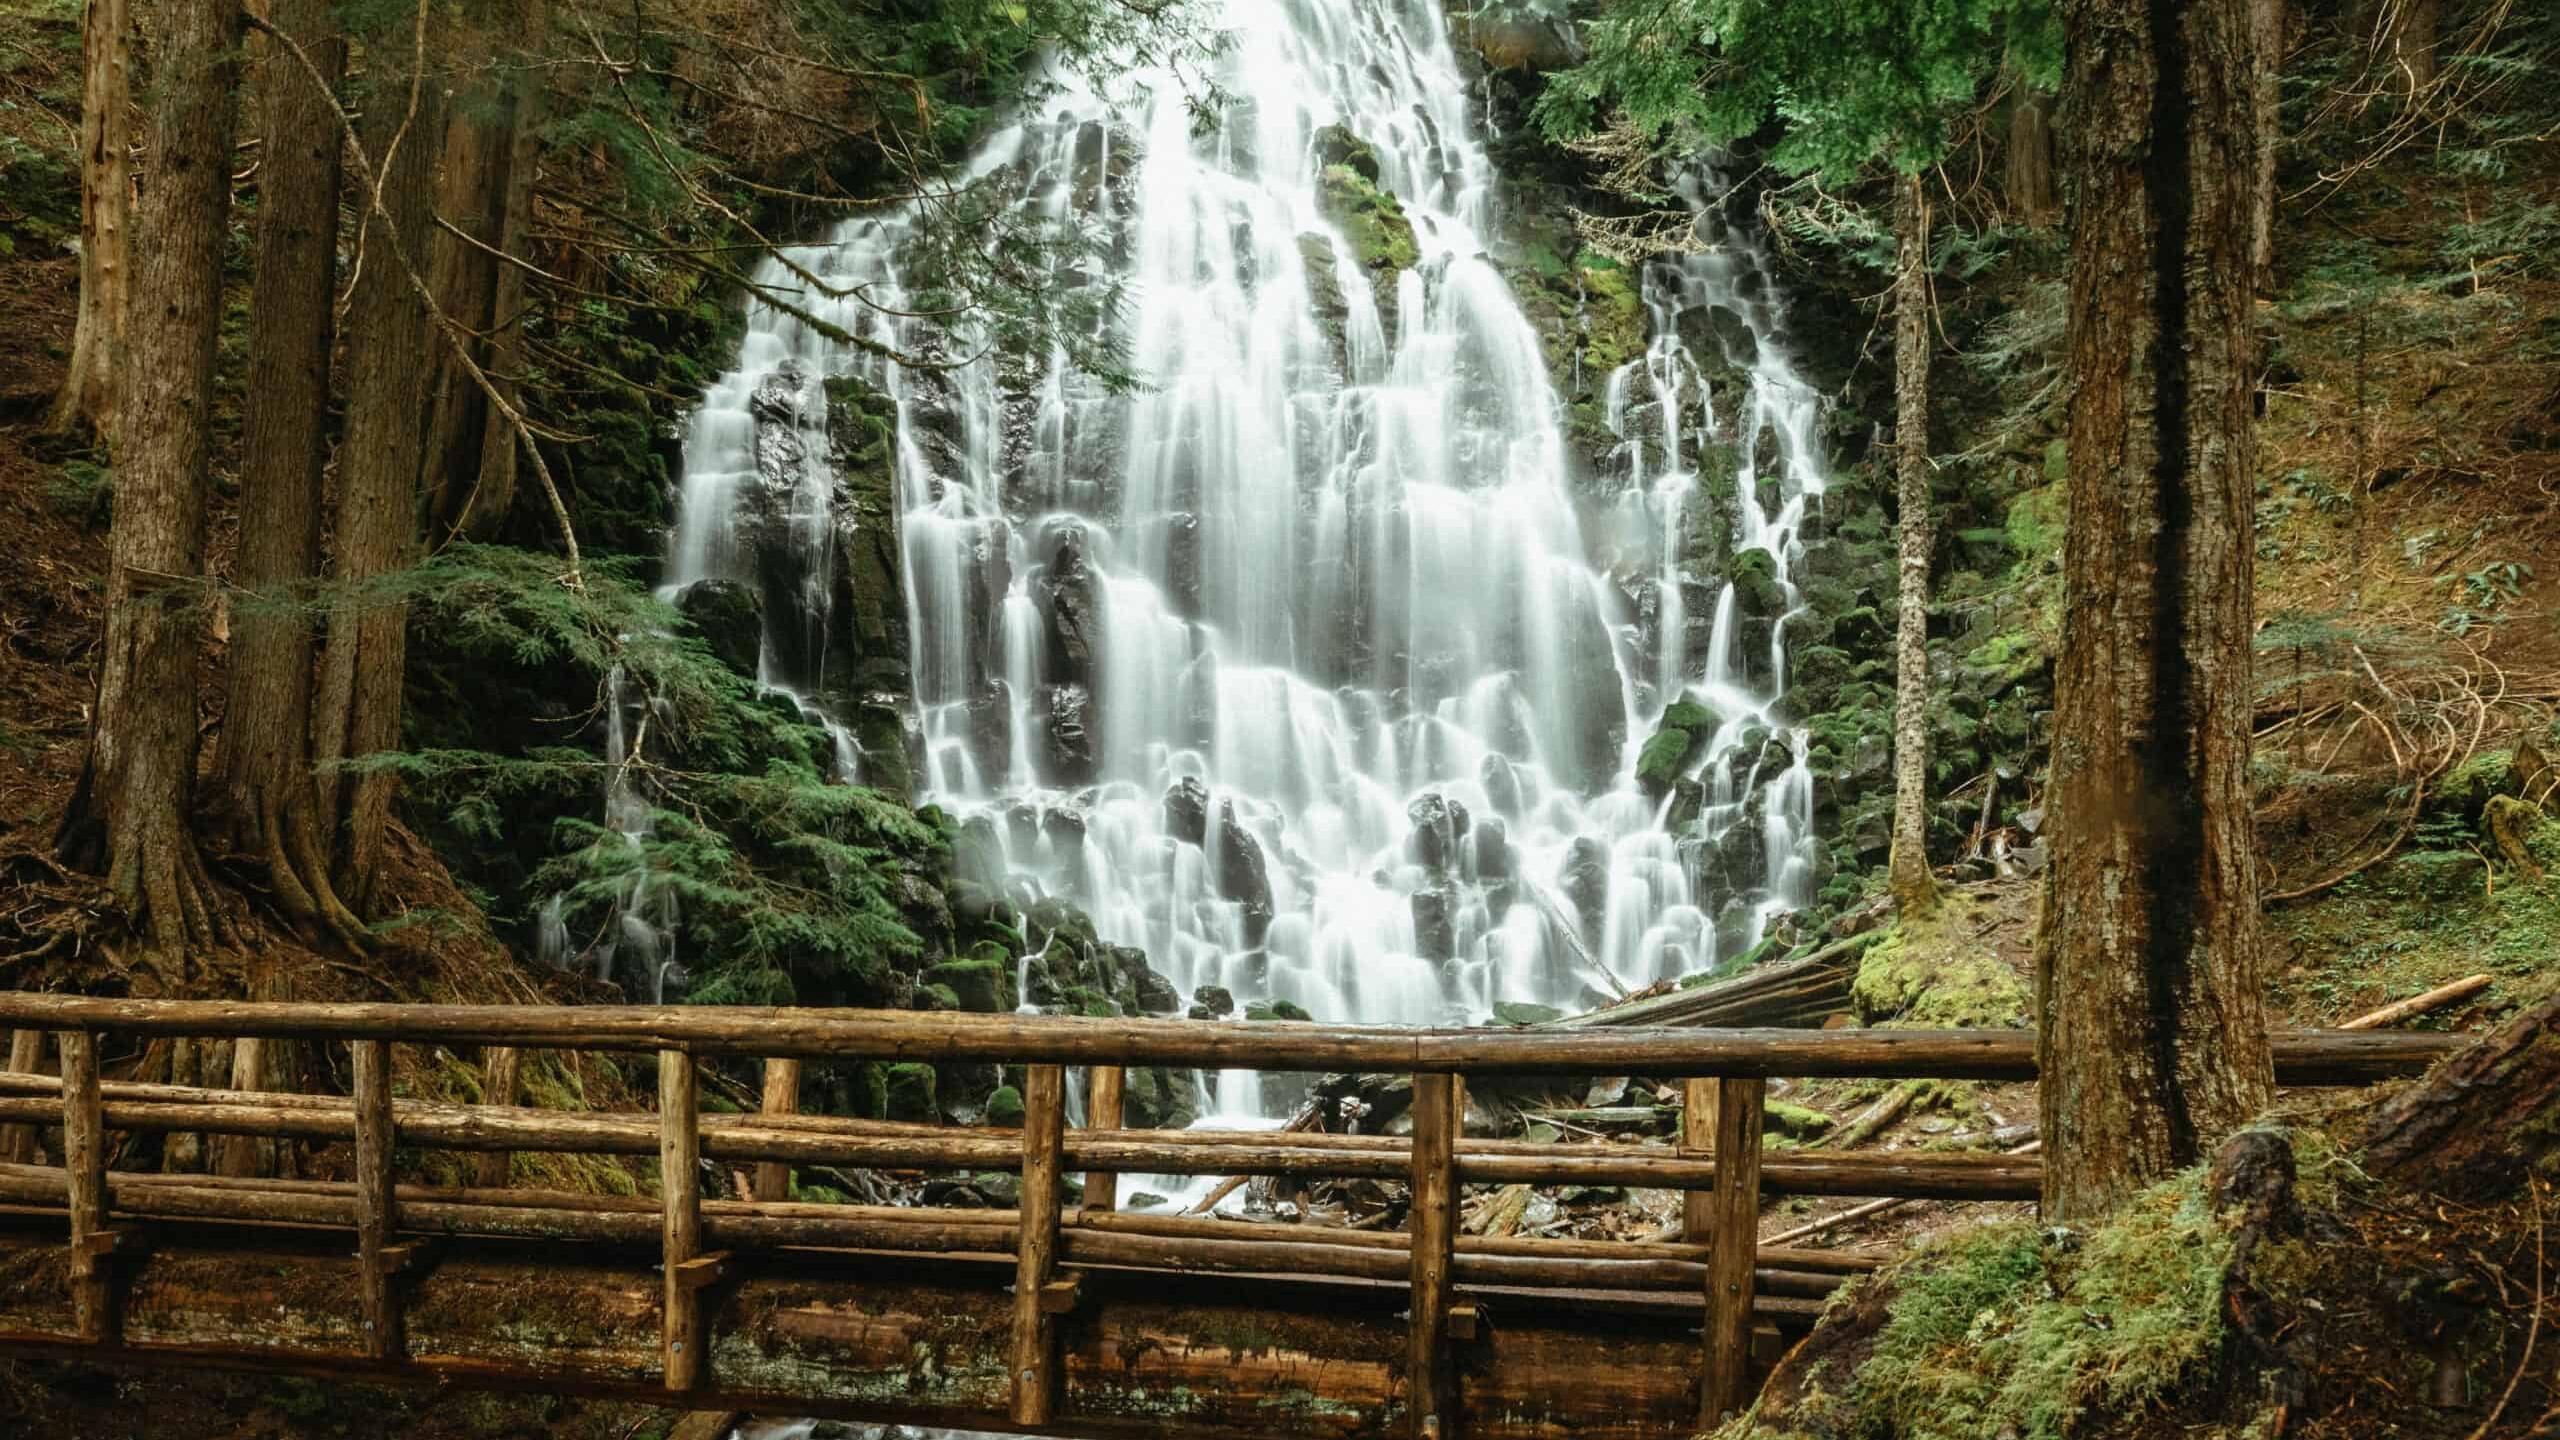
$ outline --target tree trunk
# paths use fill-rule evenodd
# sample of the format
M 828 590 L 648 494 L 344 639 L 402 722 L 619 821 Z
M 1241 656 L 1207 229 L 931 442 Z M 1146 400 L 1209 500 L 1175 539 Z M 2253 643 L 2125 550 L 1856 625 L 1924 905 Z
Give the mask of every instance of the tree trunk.
M 510 154 L 507 158 L 501 228 L 495 244 L 507 256 L 521 257 L 528 251 L 533 189 L 538 163 L 538 133 L 543 117 L 544 85 L 530 77 L 520 84 L 513 102 Z M 518 477 L 518 438 L 514 426 L 500 415 L 490 414 L 482 427 L 480 460 L 473 486 L 454 509 L 449 524 L 452 533 L 486 537 L 501 523 L 513 505 Z M 524 328 L 527 306 L 526 271 L 516 264 L 500 264 L 491 312 L 492 333 L 486 369 L 492 381 L 512 404 L 521 405 L 516 380 L 525 370 L 527 351 Z M 525 22 L 530 44 L 539 45 L 548 25 L 547 0 L 527 0 Z
M 499 248 L 505 221 L 506 162 L 512 148 L 511 101 L 486 85 L 451 106 L 437 183 L 436 215 L 463 235 L 440 229 L 429 240 L 433 260 L 428 279 L 443 315 L 475 337 L 468 343 L 473 358 L 485 366 L 489 355 L 498 270 L 502 269 L 491 252 Z M 431 541 L 450 532 L 453 518 L 475 481 L 482 453 L 481 435 L 490 411 L 485 397 L 451 344 L 437 344 L 430 355 L 430 407 L 421 459 L 422 522 Z
M 1929 684 L 1927 638 L 1932 540 L 1928 434 L 1930 361 L 1928 265 L 1929 219 L 1922 178 L 1912 174 L 1899 179 L 1896 194 L 1895 362 L 1897 481 L 1899 518 L 1893 828 L 1887 880 L 1897 906 L 1905 913 L 1918 914 L 1935 904 L 1936 888 L 1926 853 L 1929 743 L 1928 716 Z
M 258 251 L 249 340 L 251 369 L 260 379 L 246 397 L 240 509 L 222 759 L 228 814 L 241 850 L 264 857 L 279 906 L 303 928 L 324 924 L 353 946 L 363 935 L 331 886 L 314 800 L 311 753 L 314 629 L 308 606 L 320 563 L 322 483 L 331 358 L 341 141 L 331 90 L 343 76 L 347 51 L 329 0 L 275 0 L 269 23 L 301 48 L 302 59 L 274 44 L 260 67 L 264 141 L 259 184 Z
M 2052 224 L 2061 211 L 2054 180 L 2054 139 L 2051 123 L 2053 97 L 2031 87 L 2023 78 L 2018 78 L 2011 108 L 2005 158 L 2005 189 L 2012 214 L 2039 230 Z
M 2047 1216 L 2083 1220 L 2136 1187 L 2204 1157 L 2214 1140 L 2261 1109 L 2273 1091 L 2261 979 L 2256 848 L 2248 795 L 2253 443 L 2252 204 L 2258 168 L 2251 0 L 2159 6 L 2144 0 L 2067 0 L 2063 128 L 2071 267 L 2067 346 L 2075 391 L 2070 411 L 2064 629 L 2058 664 L 2051 790 L 2055 834 L 2037 945 Z
M 2385 52 L 2412 97 L 2420 95 L 2432 86 L 2438 74 L 2438 39 L 2441 22 L 2442 0 L 2391 0 L 2384 8 L 2389 28 Z
M 427 404 L 425 359 L 432 341 L 425 306 L 410 278 L 425 261 L 437 143 L 442 133 L 438 83 L 419 72 L 427 57 L 414 52 L 405 31 L 373 49 L 381 78 L 366 99 L 358 140 L 379 182 L 389 225 L 363 207 L 358 253 L 361 270 L 349 308 L 348 409 L 340 452 L 334 530 L 338 600 L 331 613 L 315 710 L 314 751 L 322 814 L 336 817 L 336 890 L 358 915 L 371 913 L 394 783 L 386 774 L 357 774 L 341 780 L 330 761 L 361 759 L 399 746 L 405 663 L 405 604 L 395 599 L 390 579 L 417 559 L 416 486 Z
M 2552 1176 L 2560 1149 L 2560 996 L 2525 1010 L 2493 1034 L 2446 1060 L 2425 1078 L 2397 1091 L 2369 1116 L 2364 1137 L 2368 1168 L 2431 1193 L 2472 1204 L 2510 1196 L 2531 1175 Z
M 122 428 L 102 670 L 86 762 L 58 836 L 66 859 L 104 872 L 147 944 L 166 952 L 219 938 L 222 928 L 190 829 L 198 714 L 196 671 L 205 579 L 206 498 L 212 377 L 222 302 L 221 282 L 241 17 L 238 8 L 189 0 L 147 0 L 136 8 L 148 46 L 147 187 L 134 217 L 141 249 L 153 262 L 134 277 L 121 413 Z
M 84 80 L 80 132 L 82 183 L 79 291 L 71 360 L 48 423 L 57 432 L 89 431 L 112 445 L 119 352 L 128 302 L 128 221 L 133 207 L 129 154 L 131 20 L 127 0 L 88 0 L 83 17 Z
M 2259 146 L 2256 185 L 2252 200 L 2253 282 L 2258 295 L 2274 295 L 2272 226 L 2277 192 L 2278 147 L 2281 134 L 2281 76 L 2289 48 L 2286 0 L 2254 0 L 2251 13 L 2255 28 L 2256 49 L 2253 82 Z

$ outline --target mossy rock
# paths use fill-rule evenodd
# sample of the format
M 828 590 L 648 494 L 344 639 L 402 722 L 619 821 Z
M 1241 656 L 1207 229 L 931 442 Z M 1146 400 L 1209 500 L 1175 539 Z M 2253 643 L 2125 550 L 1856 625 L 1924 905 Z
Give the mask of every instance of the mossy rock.
M 1728 581 L 1736 588 L 1738 604 L 1743 613 L 1765 617 L 1776 617 L 1787 608 L 1785 589 L 1779 581 L 1776 558 L 1766 548 L 1748 547 L 1733 556 L 1727 575 Z
M 1344 166 L 1374 187 L 1381 179 L 1381 167 L 1374 148 L 1346 127 L 1336 124 L 1320 128 L 1313 137 L 1313 154 L 1321 167 Z
M 927 1012 L 945 1012 L 962 1010 L 962 1006 L 957 993 L 952 986 L 946 984 L 928 983 L 916 986 L 913 1009 Z
M 1543 1025 L 1564 1018 L 1566 1012 L 1556 1007 L 1526 1002 L 1503 1001 L 1495 1003 L 1492 1009 L 1493 1019 L 1498 1024 L 1521 1027 Z
M 1666 793 L 1685 771 L 1689 758 L 1700 742 L 1698 734 L 1682 727 L 1664 725 L 1648 740 L 1639 755 L 1636 771 L 1637 782 L 1652 794 Z
M 2465 761 L 2445 776 L 2428 802 L 2430 810 L 2477 821 L 2493 795 L 2515 793 L 2518 787 L 2512 750 L 2482 752 Z
M 2031 1001 L 2027 987 L 2007 964 L 1978 946 L 1954 912 L 1961 907 L 1951 899 L 1926 917 L 1904 917 L 1885 938 L 1865 951 L 1851 985 L 1851 998 L 1861 1017 L 1869 1023 L 1924 1028 L 1997 1028 L 2018 1026 L 2027 1022 Z
M 937 1078 L 934 1065 L 923 1062 L 901 1062 L 886 1067 L 883 1077 L 885 1119 L 911 1123 L 939 1123 L 940 1117 L 937 1096 Z
M 977 953 L 970 958 L 947 961 L 928 968 L 921 977 L 921 985 L 948 989 L 960 1009 L 973 1013 L 1010 1013 L 1019 1006 L 1018 984 L 1013 963 L 998 952 L 995 957 Z M 982 952 L 991 946 L 982 943 Z
M 1287 1000 L 1275 1000 L 1267 1002 L 1257 1001 L 1248 1003 L 1243 1017 L 1248 1020 L 1309 1022 L 1314 1018 L 1311 1013 L 1295 1003 Z
M 1020 1091 L 1014 1086 L 1006 1085 L 1000 1087 L 990 1094 L 984 1107 L 987 1125 L 1003 1128 L 1013 1128 L 1021 1125 L 1024 1113 L 1024 1103 Z
M 1414 230 L 1396 198 L 1348 162 L 1327 165 L 1319 176 L 1319 206 L 1342 233 L 1359 264 L 1371 271 L 1382 295 L 1390 292 L 1396 275 L 1417 263 L 1420 257 Z

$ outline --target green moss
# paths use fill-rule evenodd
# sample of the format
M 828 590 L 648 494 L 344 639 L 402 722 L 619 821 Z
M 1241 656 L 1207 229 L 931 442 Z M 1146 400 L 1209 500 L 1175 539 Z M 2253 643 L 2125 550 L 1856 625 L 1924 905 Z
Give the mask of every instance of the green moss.
M 2222 1344 L 2222 1289 L 2232 1238 L 2205 1205 L 2201 1167 L 2145 1192 L 2073 1245 L 2051 1245 L 2031 1223 L 2010 1224 L 1968 1234 L 1923 1252 L 1876 1282 L 1894 1286 L 1891 1310 L 1862 1362 L 1831 1389 L 1797 1397 L 1797 1416 L 1833 1434 L 1891 1435 L 1900 1440 L 1973 1440 L 2006 1433 L 2024 1440 L 2061 1440 L 2087 1418 L 2119 1420 L 2157 1408 L 2185 1385 L 2209 1380 Z M 1722 1440 L 1777 1434 L 1748 1416 L 1719 1433 Z
M 935 1123 L 939 1118 L 937 1095 L 937 1075 L 933 1065 L 922 1062 L 901 1062 L 886 1067 L 883 1079 L 885 1087 L 884 1107 L 886 1119 L 917 1123 Z
M 1764 1101 L 1764 1119 L 1766 1126 L 1780 1134 L 1798 1140 L 1814 1139 L 1829 1131 L 1836 1123 L 1835 1118 L 1819 1109 L 1773 1099 Z
M 1024 1112 L 1023 1097 L 1015 1086 L 1007 1085 L 999 1088 L 990 1095 L 986 1104 L 986 1118 L 989 1125 L 999 1127 L 1016 1127 L 1021 1124 Z
M 1248 1020 L 1272 1020 L 1306 1022 L 1314 1019 L 1310 1012 L 1293 1002 L 1285 1000 L 1275 1000 L 1267 1002 L 1258 1001 L 1249 1003 L 1245 1008 L 1244 1017 Z
M 2483 810 L 2492 795 L 2513 792 L 2517 786 L 2512 751 L 2498 750 L 2477 754 L 2455 768 L 2443 778 L 2430 802 L 2431 808 L 2443 813 L 2453 813 L 2476 818 Z
M 1919 1028 L 1971 1028 L 2015 1026 L 2026 1022 L 2031 998 L 2025 985 L 2007 964 L 1971 938 L 1971 924 L 1960 897 L 1952 897 L 1929 916 L 1901 918 L 1883 940 L 1866 950 L 1851 984 L 1852 1001 L 1866 1021 Z
M 1419 262 L 1419 252 L 1414 232 L 1397 199 L 1351 163 L 1328 164 L 1319 176 L 1319 202 L 1324 214 L 1339 228 L 1358 262 L 1371 271 L 1382 291 L 1392 287 L 1395 275 Z
M 1606 375 L 1643 356 L 1649 342 L 1648 319 L 1635 276 L 1614 261 L 1586 250 L 1575 257 L 1575 275 L 1581 286 L 1584 373 L 1594 377 Z
M 1493 1020 L 1498 1024 L 1523 1027 L 1545 1024 L 1564 1017 L 1565 1012 L 1555 1007 L 1532 1003 L 1503 1001 L 1495 1003 L 1492 1009 Z
M 1018 981 L 1010 958 L 983 953 L 993 947 L 992 942 L 983 942 L 971 958 L 947 961 L 928 968 L 920 978 L 922 984 L 948 988 L 960 1008 L 975 1013 L 1010 1013 L 1019 1005 Z

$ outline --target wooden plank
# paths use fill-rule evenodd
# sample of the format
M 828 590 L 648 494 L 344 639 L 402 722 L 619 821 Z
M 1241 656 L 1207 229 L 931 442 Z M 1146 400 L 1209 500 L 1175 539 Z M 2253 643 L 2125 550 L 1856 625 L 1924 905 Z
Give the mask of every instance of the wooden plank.
M 1118 1065 L 1097 1065 L 1088 1070 L 1087 1130 L 1119 1131 L 1123 1123 L 1125 1071 Z M 1118 1174 L 1110 1171 L 1087 1171 L 1082 1206 L 1089 1211 L 1108 1212 L 1116 1209 Z
M 212 1174 L 232 1178 L 249 1178 L 272 1172 L 276 1168 L 275 1141 L 265 1138 L 214 1133 L 210 1140 Z M 261 1092 L 269 1085 L 268 1062 L 273 1042 L 261 1037 L 250 1036 L 239 1039 L 233 1049 L 229 1071 L 229 1090 L 239 1093 Z
M 106 1259 L 96 1244 L 107 1228 L 106 1162 L 96 1036 L 85 1031 L 65 1031 L 56 1036 L 62 1074 L 62 1122 L 70 1252 L 70 1285 L 76 1338 L 90 1344 L 108 1344 L 116 1340 L 117 1320 Z
M 694 1054 L 1243 1068 L 1290 1071 L 1474 1072 L 1531 1075 L 1719 1075 L 2027 1080 L 2035 1074 L 2034 1036 L 2018 1030 L 1927 1031 L 1640 1028 L 1571 1031 L 1369 1027 L 1291 1023 L 866 1011 L 790 1007 L 317 1004 L 115 999 L 8 991 L 0 994 L 0 1025 L 109 1029 L 156 1035 L 207 1034 L 643 1050 L 682 1048 Z M 2463 1043 L 2459 1036 L 2397 1032 L 2297 1032 L 2270 1037 L 2281 1084 L 2357 1083 L 2420 1072 Z
M 1714 1152 L 1715 1125 L 1719 1107 L 1719 1082 L 1713 1077 L 1692 1077 L 1684 1080 L 1679 1150 L 1684 1158 L 1711 1159 Z M 1682 1238 L 1692 1243 L 1708 1243 L 1712 1237 L 1713 1196 L 1709 1190 L 1690 1189 L 1683 1194 Z
M 1454 1164 L 1459 1099 L 1455 1082 L 1445 1075 L 1417 1074 L 1413 1085 L 1410 1190 L 1409 1326 L 1407 1368 L 1407 1407 L 1413 1440 L 1456 1440 L 1458 1417 L 1454 1368 L 1444 1344 L 1457 1215 L 1457 1185 Z
M 6 1068 L 10 1073 L 37 1074 L 41 1066 L 45 1032 L 34 1029 L 21 1029 L 13 1032 Z M 25 1163 L 33 1158 L 37 1141 L 36 1127 L 31 1124 L 0 1125 L 0 1163 Z
M 1053 1415 L 1058 1386 L 1056 1319 L 1042 1304 L 1045 1289 L 1053 1281 L 1059 1238 L 1064 1120 L 1064 1071 L 1058 1065 L 1033 1065 L 1026 1072 L 1021 1162 L 1022 1177 L 1011 1349 L 1011 1419 L 1020 1426 L 1046 1425 Z
M 768 1058 L 764 1063 L 761 1114 L 768 1117 L 797 1115 L 799 1109 L 802 1061 L 796 1058 Z M 791 1166 L 784 1161 L 763 1161 L 758 1164 L 753 1188 L 755 1198 L 762 1201 L 789 1201 Z
M 395 1126 L 390 1085 L 390 1060 L 387 1041 L 364 1039 L 352 1043 L 355 1138 L 356 1220 L 364 1333 L 368 1357 L 378 1360 L 398 1360 L 405 1352 L 392 1270 L 385 1254 L 395 1229 L 397 1200 L 392 1169 Z
M 1752 1310 L 1761 1198 L 1759 1179 L 1766 1083 L 1757 1077 L 1726 1077 L 1721 1081 L 1715 1144 L 1719 1164 L 1713 1196 L 1713 1232 L 1708 1262 L 1701 1396 L 1701 1424 L 1711 1428 L 1748 1405 Z
M 520 1083 L 521 1051 L 513 1046 L 485 1046 L 482 1061 L 482 1104 L 510 1108 L 515 1105 Z M 504 1188 L 511 1178 L 513 1154 L 502 1150 L 492 1150 L 476 1155 L 473 1172 L 475 1183 L 483 1188 Z
M 686 1284 L 686 1266 L 700 1257 L 702 1224 L 700 1205 L 700 1144 L 697 1123 L 699 1074 L 695 1057 L 682 1050 L 662 1050 L 658 1060 L 662 1266 L 663 1276 L 662 1364 L 665 1388 L 673 1393 L 691 1390 L 702 1381 L 704 1338 L 699 1290 Z

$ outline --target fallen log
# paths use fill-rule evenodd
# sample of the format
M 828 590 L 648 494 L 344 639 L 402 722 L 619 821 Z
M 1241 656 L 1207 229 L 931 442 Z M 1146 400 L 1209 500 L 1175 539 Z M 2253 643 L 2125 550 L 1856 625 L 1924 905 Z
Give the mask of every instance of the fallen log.
M 2337 1028 L 2344 1031 L 2360 1031 L 2386 1027 L 2444 1007 L 2484 991 L 2494 983 L 2494 976 L 2483 973 L 2472 975 L 2346 1021 Z
M 2531 1175 L 2550 1173 L 2560 1145 L 2560 994 L 2525 1011 L 2387 1099 L 2369 1116 L 2364 1134 L 2367 1170 L 2446 1198 L 2477 1203 L 2513 1193 Z

